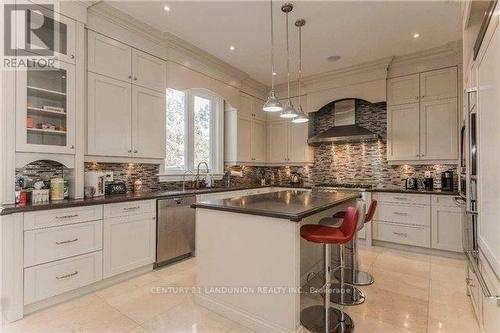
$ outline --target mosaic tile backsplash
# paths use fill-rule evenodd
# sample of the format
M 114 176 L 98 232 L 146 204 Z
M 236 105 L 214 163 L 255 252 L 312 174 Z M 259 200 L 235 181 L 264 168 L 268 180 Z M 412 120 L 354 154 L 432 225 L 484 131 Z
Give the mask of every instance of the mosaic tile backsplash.
M 266 184 L 271 184 L 271 179 L 278 185 L 289 185 L 291 173 L 299 173 L 302 177 L 304 187 L 327 183 L 343 183 L 366 184 L 381 188 L 397 187 L 402 189 L 406 178 L 412 177 L 423 179 L 425 172 L 429 171 L 434 179 L 434 188 L 440 188 L 440 176 L 443 171 L 456 169 L 456 165 L 409 165 L 393 166 L 389 165 L 386 159 L 386 102 L 372 104 L 364 101 L 357 101 L 356 108 L 356 117 L 358 124 L 380 135 L 380 140 L 371 142 L 324 144 L 314 146 L 314 165 L 299 167 L 292 166 L 274 167 L 254 167 L 246 166 L 241 168 L 242 177 L 231 177 L 231 185 L 236 186 L 252 186 L 260 184 L 261 177 L 266 178 Z M 149 164 L 107 163 L 86 162 L 85 170 L 113 171 L 115 180 L 125 182 L 128 190 L 132 191 L 134 180 L 141 179 L 144 191 L 154 191 L 173 190 L 182 188 L 182 182 L 158 182 L 158 175 L 161 165 Z M 16 178 L 22 175 L 35 179 L 47 179 L 63 176 L 65 170 L 58 162 L 44 161 L 38 161 L 16 170 Z M 315 131 L 320 131 L 328 128 L 333 125 L 334 117 L 334 109 L 326 108 L 315 114 L 313 126 Z M 225 180 L 215 181 L 215 186 L 221 186 L 225 185 Z M 419 186 L 424 187 L 420 181 Z

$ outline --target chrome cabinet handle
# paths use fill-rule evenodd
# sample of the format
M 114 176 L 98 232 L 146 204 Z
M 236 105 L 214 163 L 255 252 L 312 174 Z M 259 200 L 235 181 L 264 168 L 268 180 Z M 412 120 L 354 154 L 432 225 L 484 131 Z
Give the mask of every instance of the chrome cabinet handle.
M 408 214 L 409 213 L 397 212 L 393 212 L 393 214 L 403 216 L 407 216 Z
M 74 149 L 75 147 L 76 146 L 72 145 L 71 144 L 70 149 Z
M 478 212 L 476 211 L 468 210 L 467 209 L 465 213 L 468 215 L 475 216 L 479 215 L 478 214 Z
M 136 153 L 139 151 L 137 150 L 132 151 L 135 153 Z
M 59 279 L 64 279 L 69 278 L 75 276 L 80 272 L 76 271 L 73 271 L 75 272 L 64 275 L 60 276 L 56 276 L 56 279 L 61 280 Z
M 56 219 L 65 219 L 77 217 L 80 215 L 78 214 L 73 214 L 73 215 L 57 216 L 56 215 Z
M 134 80 L 137 81 L 137 77 L 134 77 Z
M 58 241 L 54 242 L 58 245 L 60 245 L 74 242 L 78 241 L 78 238 L 75 238 L 75 239 L 63 241 L 57 242 Z
M 72 59 L 76 58 L 75 57 L 75 55 L 71 54 L 70 57 Z
M 130 149 L 129 148 L 128 153 L 131 153 L 133 151 Z
M 132 76 L 130 75 L 129 74 L 128 79 L 132 79 Z
M 417 153 L 416 157 L 420 157 L 419 153 L 418 155 Z
M 123 209 L 127 211 L 131 210 L 135 210 L 140 208 L 140 206 L 136 206 L 132 207 L 126 207 Z
M 407 238 L 406 237 L 408 236 L 407 233 L 395 232 L 392 233 L 398 236 L 403 237 Z

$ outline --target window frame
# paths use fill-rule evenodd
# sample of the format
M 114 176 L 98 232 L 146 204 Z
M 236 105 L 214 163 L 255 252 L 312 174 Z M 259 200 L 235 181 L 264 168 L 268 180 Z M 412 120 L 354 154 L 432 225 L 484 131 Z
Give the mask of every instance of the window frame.
M 221 97 L 207 89 L 199 88 L 195 88 L 182 91 L 185 95 L 184 106 L 185 104 L 184 114 L 185 120 L 184 160 L 185 164 L 184 168 L 166 167 L 166 158 L 161 165 L 162 173 L 159 174 L 160 181 L 173 181 L 182 180 L 185 172 L 190 171 L 196 174 L 198 168 L 194 164 L 194 103 L 195 97 L 198 97 L 210 100 L 212 108 L 210 123 L 210 160 L 207 161 L 210 167 L 209 173 L 217 179 L 222 178 L 224 165 L 224 101 Z M 204 166 L 199 172 L 205 174 Z M 168 132 L 167 124 L 165 122 L 165 130 Z M 165 112 L 169 111 L 165 108 Z

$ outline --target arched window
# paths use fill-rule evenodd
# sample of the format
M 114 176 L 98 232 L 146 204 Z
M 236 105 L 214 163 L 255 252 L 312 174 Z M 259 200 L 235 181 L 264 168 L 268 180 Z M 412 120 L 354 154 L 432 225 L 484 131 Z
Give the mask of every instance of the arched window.
M 209 91 L 204 89 L 192 89 L 185 91 L 180 91 L 172 89 L 167 89 L 166 132 L 166 148 L 165 175 L 177 175 L 189 170 L 195 172 L 199 163 L 206 162 L 212 174 L 221 174 L 223 170 L 223 99 Z M 201 169 L 205 172 L 205 166 Z

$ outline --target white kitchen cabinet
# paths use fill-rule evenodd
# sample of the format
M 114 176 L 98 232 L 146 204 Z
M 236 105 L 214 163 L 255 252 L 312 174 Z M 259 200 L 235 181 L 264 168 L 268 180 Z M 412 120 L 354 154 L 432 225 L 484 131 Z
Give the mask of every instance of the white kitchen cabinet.
M 240 104 L 238 110 L 239 114 L 244 116 L 251 117 L 253 113 L 253 99 L 254 98 L 249 95 L 242 93 L 240 93 L 239 100 Z
M 255 118 L 260 120 L 265 121 L 267 120 L 267 114 L 268 112 L 263 111 L 263 108 L 264 102 L 256 98 L 253 99 L 252 110 Z
M 155 259 L 156 243 L 156 217 L 151 214 L 139 214 L 141 215 L 129 214 L 131 215 L 112 218 L 105 218 L 103 236 L 104 243 L 103 252 L 103 276 L 105 278 L 153 263 Z
M 432 248 L 443 250 L 458 252 L 462 252 L 462 225 L 465 212 L 459 206 L 445 206 L 433 205 L 431 212 L 431 228 Z
M 387 158 L 389 161 L 394 160 L 418 160 L 420 155 L 419 140 L 419 103 L 413 103 L 411 104 L 405 104 L 394 106 L 389 106 L 387 112 Z
M 16 150 L 23 152 L 75 154 L 76 108 L 76 87 L 75 66 L 61 61 L 55 61 L 52 69 L 38 69 L 34 67 L 16 71 Z
M 166 98 L 164 93 L 137 86 L 133 86 L 132 91 L 132 151 L 133 157 L 165 159 L 165 120 Z
M 132 48 L 129 46 L 118 41 L 90 30 L 88 30 L 88 71 L 108 76 L 122 81 L 131 82 L 132 78 Z
M 406 76 L 394 78 L 387 80 L 387 104 L 391 106 L 412 103 L 418 102 L 420 94 L 419 91 L 419 74 L 415 74 Z
M 435 99 L 422 101 L 420 107 L 420 160 L 454 160 L 458 158 L 458 125 L 457 98 L 435 100 Z
M 299 164 L 310 163 L 313 159 L 312 151 L 307 143 L 308 135 L 308 123 L 295 124 L 288 120 L 284 121 L 273 121 L 268 124 L 268 162 L 274 164 Z
M 420 95 L 421 101 L 425 101 L 442 99 L 457 98 L 457 67 L 452 67 L 420 73 Z
M 266 162 L 266 139 L 267 133 L 266 126 L 266 122 L 258 119 L 252 115 L 242 114 L 238 111 L 232 111 L 225 112 L 225 162 L 235 164 L 247 163 L 252 164 Z
M 88 73 L 88 93 L 87 128 L 87 151 L 88 155 L 127 157 L 131 156 L 132 151 L 131 147 L 132 133 L 132 120 L 131 113 L 132 87 L 129 83 L 93 73 Z
M 270 122 L 268 125 L 268 163 L 274 163 L 272 164 L 283 163 L 288 163 L 288 131 L 289 121 L 279 121 L 277 122 Z
M 392 164 L 413 162 L 418 163 L 437 163 L 441 161 L 449 164 L 458 158 L 458 124 L 457 67 L 451 67 L 388 80 L 388 92 L 387 129 L 388 145 L 387 158 Z M 411 100 L 410 96 L 416 93 L 417 98 Z
M 266 146 L 267 140 L 266 141 L 267 133 L 266 122 L 261 120 L 254 119 L 252 122 L 251 146 L 252 158 L 254 162 L 266 162 L 267 148 Z
M 165 93 L 167 76 L 166 71 L 166 62 L 158 58 L 141 51 L 134 49 L 132 51 L 132 82 L 137 85 L 154 90 Z

